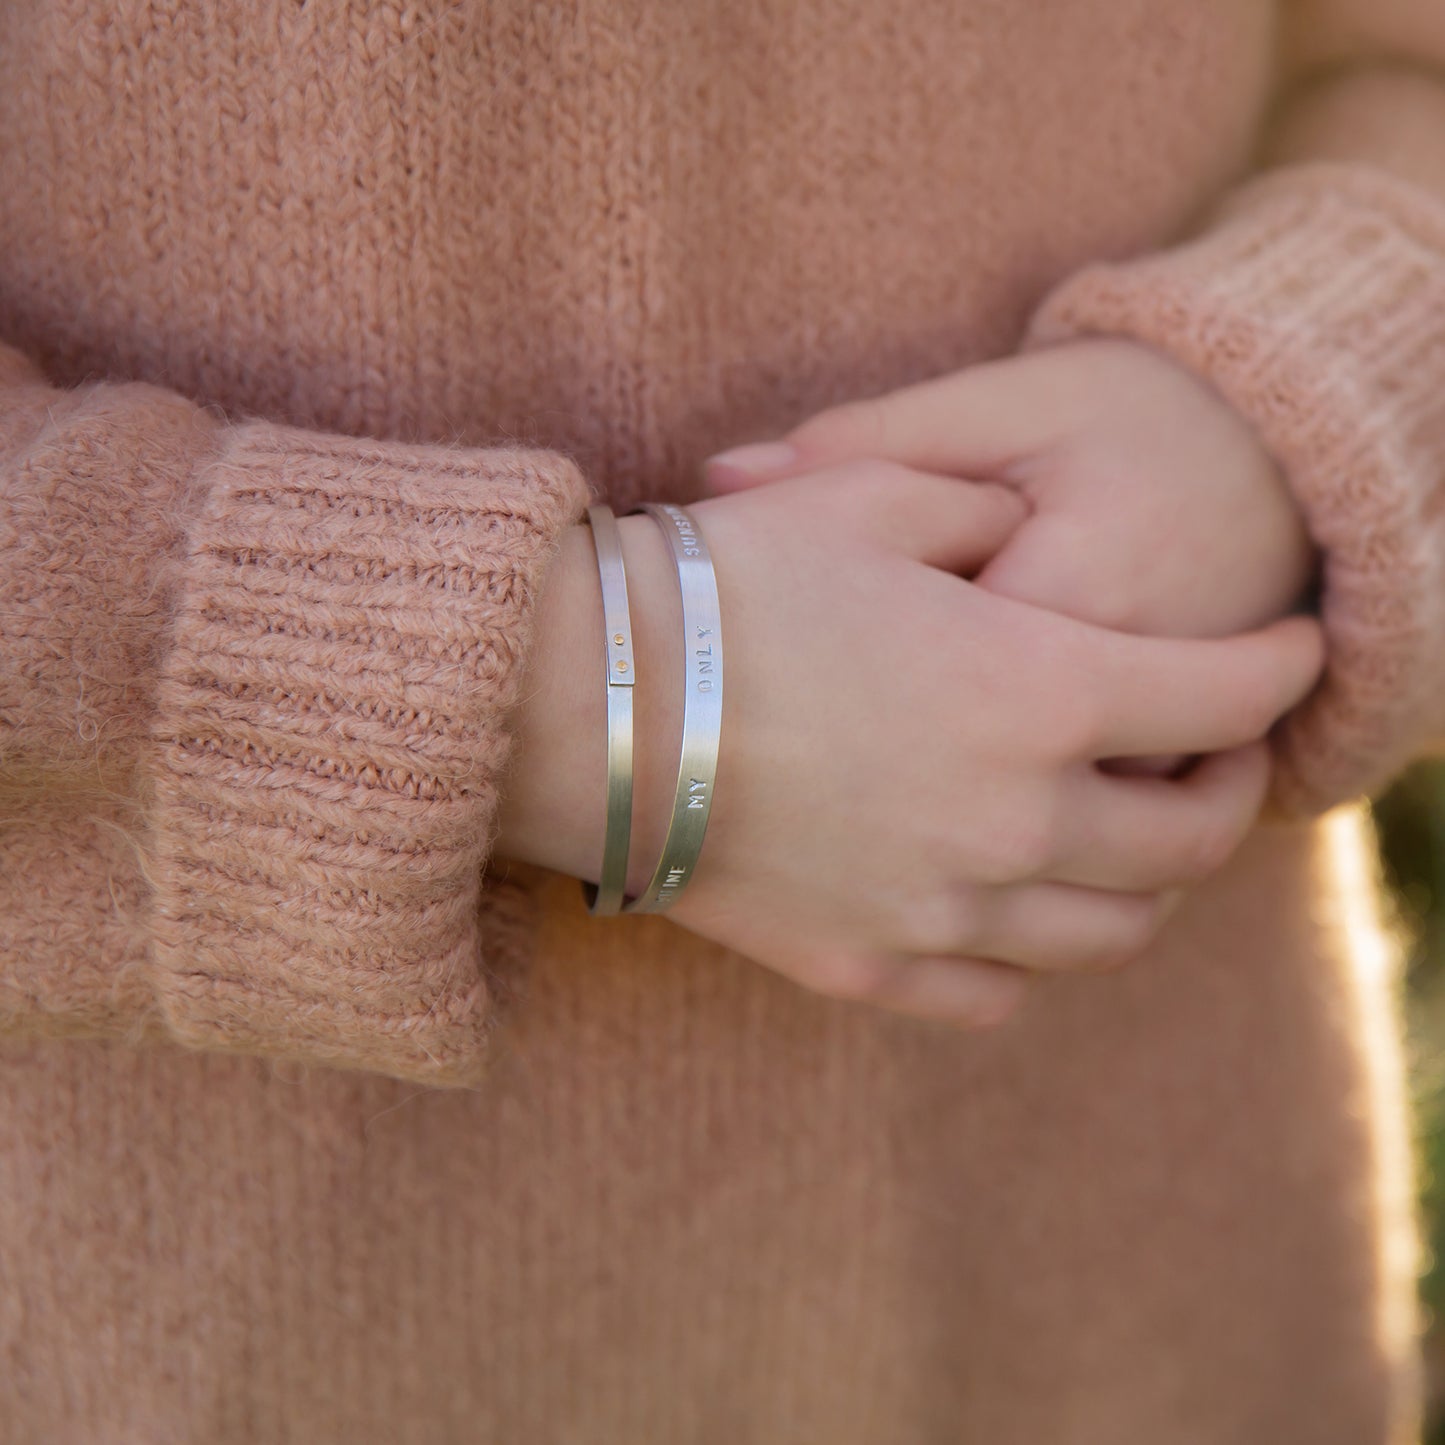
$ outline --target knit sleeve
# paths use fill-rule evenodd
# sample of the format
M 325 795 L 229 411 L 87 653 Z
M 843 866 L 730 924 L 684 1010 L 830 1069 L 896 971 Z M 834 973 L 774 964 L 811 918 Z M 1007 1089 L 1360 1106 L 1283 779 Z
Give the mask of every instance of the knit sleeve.
M 446 1086 L 477 1079 L 504 987 L 526 960 L 526 908 L 519 889 L 484 877 L 536 593 L 561 529 L 580 517 L 587 489 L 572 460 L 551 451 L 384 443 L 224 417 L 154 385 L 103 383 L 58 392 L 13 348 L 0 352 L 0 1033 L 172 1041 L 189 1047 L 317 1062 Z
M 1316 162 L 1269 171 L 1231 193 L 1202 233 L 1178 247 L 1132 261 L 1088 267 L 1050 294 L 1034 317 L 1027 344 L 1040 346 L 1087 334 L 1129 337 L 1166 353 L 1212 383 L 1252 424 L 1288 479 L 1323 559 L 1322 614 L 1327 636 L 1327 672 L 1313 696 L 1285 720 L 1278 734 L 1277 797 L 1286 810 L 1309 813 L 1380 786 L 1413 755 L 1445 733 L 1445 197 L 1361 163 Z

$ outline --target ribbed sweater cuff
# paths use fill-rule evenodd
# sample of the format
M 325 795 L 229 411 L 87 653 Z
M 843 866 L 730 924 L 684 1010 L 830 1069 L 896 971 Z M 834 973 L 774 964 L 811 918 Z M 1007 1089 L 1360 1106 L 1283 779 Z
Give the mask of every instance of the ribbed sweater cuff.
M 171 1034 L 193 1047 L 310 1060 L 443 1086 L 477 1080 L 498 1002 L 525 963 L 527 922 L 522 890 L 481 877 L 496 822 L 498 779 L 508 752 L 507 710 L 515 704 L 538 584 L 562 528 L 580 517 L 587 490 L 573 463 L 552 452 L 405 445 L 331 437 L 255 421 L 238 426 L 203 475 L 177 584 L 174 622 L 161 672 L 154 738 L 151 810 L 153 984 Z
M 1442 728 L 1442 675 L 1445 671 L 1445 527 L 1441 505 L 1445 468 L 1445 203 L 1410 184 L 1362 166 L 1322 162 L 1265 174 L 1232 193 L 1206 232 L 1187 244 L 1134 261 L 1085 268 L 1048 296 L 1034 319 L 1025 345 L 1051 344 L 1086 334 L 1130 337 L 1169 355 L 1212 383 L 1254 426 L 1286 475 L 1324 559 L 1323 619 L 1328 641 L 1327 671 L 1318 690 L 1277 729 L 1276 801 L 1288 812 L 1309 813 L 1378 787 Z

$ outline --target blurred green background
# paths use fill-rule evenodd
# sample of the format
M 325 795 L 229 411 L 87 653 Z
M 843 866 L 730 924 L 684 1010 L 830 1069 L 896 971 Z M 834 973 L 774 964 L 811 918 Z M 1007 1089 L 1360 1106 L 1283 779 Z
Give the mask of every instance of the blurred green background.
M 1373 806 L 1387 871 L 1412 946 L 1406 1001 L 1423 1215 L 1430 1256 L 1420 1285 L 1429 1327 L 1425 1345 L 1430 1408 L 1425 1445 L 1445 1445 L 1445 761 L 1418 764 Z

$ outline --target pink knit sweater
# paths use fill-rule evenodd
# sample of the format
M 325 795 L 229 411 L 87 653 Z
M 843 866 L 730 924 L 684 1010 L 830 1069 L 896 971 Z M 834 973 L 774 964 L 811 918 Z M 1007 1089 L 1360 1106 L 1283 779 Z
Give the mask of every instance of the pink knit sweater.
M 0 17 L 0 1445 L 523 1442 L 527 1445 L 1370 1442 L 1408 1439 L 1414 1412 L 1411 1220 L 1390 950 L 1376 927 L 1359 813 L 1314 816 L 1379 784 L 1445 728 L 1445 20 L 1436 0 L 1143 0 L 740 3 L 260 0 L 205 5 L 19 0 Z M 1289 811 L 1180 911 L 1150 958 L 1115 978 L 1056 982 L 1000 1034 L 974 1038 L 811 995 L 656 918 L 595 924 L 568 881 L 488 860 L 534 606 L 557 537 L 592 495 L 687 498 L 709 452 L 781 432 L 824 405 L 1087 331 L 1136 337 L 1197 369 L 1250 417 L 1282 463 L 1326 557 L 1327 679 L 1280 732 L 1278 797 Z

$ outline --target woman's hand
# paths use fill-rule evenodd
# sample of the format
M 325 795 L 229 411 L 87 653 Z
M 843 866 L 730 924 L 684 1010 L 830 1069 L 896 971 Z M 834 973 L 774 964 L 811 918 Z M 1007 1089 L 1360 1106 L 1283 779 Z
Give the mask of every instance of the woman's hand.
M 697 873 L 668 916 L 818 991 L 962 1023 L 995 1022 L 1014 1008 L 1028 970 L 1105 968 L 1143 950 L 1164 915 L 1169 891 L 1210 873 L 1232 852 L 1253 821 L 1267 785 L 1267 758 L 1259 737 L 1313 685 L 1322 646 L 1315 623 L 1296 617 L 1257 634 L 1212 641 L 1141 639 L 986 592 L 962 578 L 984 565 L 1024 517 L 1017 498 L 1001 487 L 967 485 L 869 460 L 693 506 L 718 571 L 727 664 L 721 756 L 711 823 Z M 595 569 L 583 550 L 544 593 L 532 676 L 498 852 L 596 879 L 604 750 Z M 656 861 L 675 779 L 682 670 L 675 583 L 661 534 L 648 517 L 622 519 L 637 636 L 638 792 L 631 885 L 635 892 Z M 1168 751 L 1215 754 L 1182 780 L 1106 776 L 1098 759 Z M 568 728 L 568 699 L 576 699 L 586 723 Z
M 1022 354 L 819 413 L 780 439 L 794 456 L 768 462 L 778 443 L 726 453 L 705 464 L 709 490 L 718 495 L 868 455 L 943 475 L 1008 484 L 1028 503 L 1032 514 L 977 580 L 991 591 L 1091 622 L 1140 634 L 1220 637 L 1279 617 L 1301 602 L 1315 559 L 1303 521 L 1274 463 L 1244 419 L 1206 384 L 1160 354 L 1129 341 L 1093 340 Z

